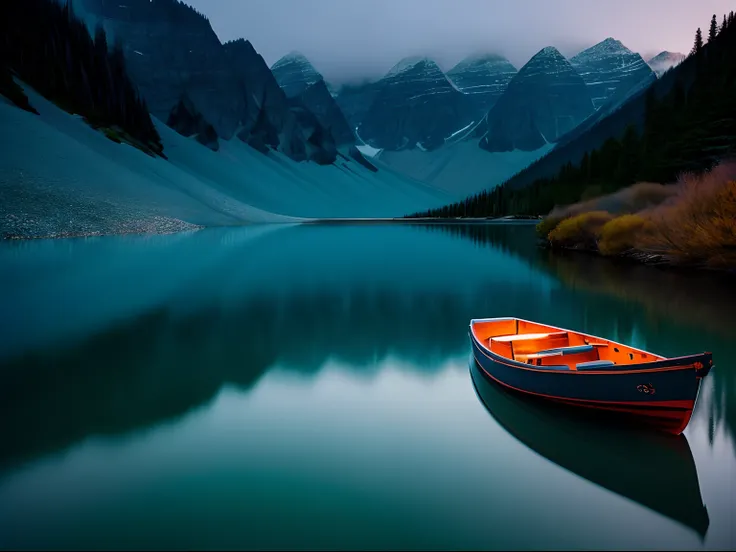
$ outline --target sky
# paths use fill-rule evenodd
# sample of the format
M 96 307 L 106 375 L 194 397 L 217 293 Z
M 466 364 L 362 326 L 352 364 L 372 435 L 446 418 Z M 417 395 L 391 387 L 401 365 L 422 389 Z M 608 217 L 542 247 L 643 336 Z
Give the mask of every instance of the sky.
M 501 53 L 519 68 L 544 46 L 555 46 L 568 57 L 610 36 L 648 58 L 664 50 L 689 53 L 697 26 L 701 27 L 706 35 L 711 16 L 715 13 L 721 21 L 723 13 L 734 9 L 734 0 L 185 0 L 207 16 L 222 42 L 242 37 L 249 40 L 270 66 L 282 56 L 295 50 L 303 53 L 329 82 L 336 84 L 380 77 L 403 57 L 420 55 L 432 57 L 446 70 L 467 55 L 484 52 Z

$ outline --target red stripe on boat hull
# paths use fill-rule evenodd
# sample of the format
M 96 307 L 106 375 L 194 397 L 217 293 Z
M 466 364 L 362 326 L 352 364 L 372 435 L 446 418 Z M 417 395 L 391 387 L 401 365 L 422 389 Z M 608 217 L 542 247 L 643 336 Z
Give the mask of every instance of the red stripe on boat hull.
M 483 374 L 495 382 L 510 390 L 530 396 L 545 399 L 560 404 L 573 407 L 579 407 L 619 414 L 626 417 L 639 419 L 664 431 L 678 435 L 686 428 L 691 418 L 696 400 L 661 401 L 643 402 L 601 401 L 567 398 L 541 394 L 515 387 L 500 380 L 488 372 L 477 359 L 474 359 Z

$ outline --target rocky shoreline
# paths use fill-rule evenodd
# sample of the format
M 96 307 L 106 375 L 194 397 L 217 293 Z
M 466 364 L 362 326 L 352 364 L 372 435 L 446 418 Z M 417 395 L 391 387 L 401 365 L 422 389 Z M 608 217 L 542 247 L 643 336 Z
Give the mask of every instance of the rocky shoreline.
M 554 244 L 548 240 L 540 238 L 538 242 L 538 247 L 551 251 L 558 251 L 573 252 L 608 260 L 612 262 L 623 263 L 634 265 L 642 265 L 676 271 L 696 272 L 708 272 L 731 275 L 736 275 L 736 269 L 723 267 L 713 267 L 700 263 L 685 264 L 676 262 L 662 255 L 633 250 L 626 251 L 615 255 L 604 255 L 597 249 L 585 246 L 581 244 L 566 246 Z
M 0 239 L 5 240 L 45 239 L 91 237 L 118 235 L 143 234 L 171 234 L 202 229 L 203 226 L 194 225 L 181 221 L 164 217 L 153 217 L 149 219 L 142 219 L 125 221 L 114 223 L 103 229 L 86 228 L 67 230 L 53 230 L 43 227 L 43 224 L 31 219 L 23 219 L 9 214 L 3 227 L 12 226 L 16 222 L 18 227 L 14 230 L 3 229 Z
M 64 193 L 29 189 L 21 183 L 16 186 L 0 186 L 0 239 L 5 240 L 62 238 L 130 234 L 165 234 L 202 229 L 202 226 L 110 201 L 96 201 L 79 199 Z

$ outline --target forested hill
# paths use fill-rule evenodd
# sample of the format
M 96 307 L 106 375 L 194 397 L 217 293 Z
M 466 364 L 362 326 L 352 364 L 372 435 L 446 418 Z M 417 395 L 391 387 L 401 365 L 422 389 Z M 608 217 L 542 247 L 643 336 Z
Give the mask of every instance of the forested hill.
M 586 151 L 579 163 L 566 163 L 554 176 L 537 179 L 525 187 L 516 188 L 513 178 L 491 191 L 485 191 L 452 205 L 411 216 L 449 217 L 466 216 L 477 217 L 516 214 L 546 215 L 555 205 L 569 204 L 583 199 L 614 191 L 639 181 L 672 182 L 682 171 L 701 171 L 709 168 L 720 159 L 736 155 L 736 25 L 732 11 L 719 26 L 715 17 L 704 39 L 699 28 L 692 52 L 686 60 L 663 77 L 670 81 L 668 92 L 658 96 L 656 86 L 649 87 L 643 100 L 643 125 L 636 124 L 638 120 L 631 120 L 616 138 L 609 138 L 598 148 Z M 623 116 L 626 106 L 577 139 L 581 141 L 610 119 Z
M 100 28 L 93 39 L 84 23 L 76 17 L 67 3 L 60 3 L 53 0 L 3 0 L 0 4 L 0 92 L 24 110 L 33 110 L 24 95 L 11 78 L 11 71 L 42 95 L 67 111 L 81 115 L 94 127 L 102 127 L 110 138 L 118 141 L 122 138 L 150 153 L 161 154 L 163 148 L 145 102 L 140 96 L 128 76 L 122 51 L 119 44 L 110 49 L 104 31 Z

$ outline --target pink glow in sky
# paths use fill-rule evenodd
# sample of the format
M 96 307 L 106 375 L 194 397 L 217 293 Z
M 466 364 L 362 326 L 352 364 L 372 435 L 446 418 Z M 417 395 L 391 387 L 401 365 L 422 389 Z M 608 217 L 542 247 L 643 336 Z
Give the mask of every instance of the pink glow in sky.
M 519 68 L 541 48 L 553 44 L 567 57 L 610 36 L 648 58 L 663 50 L 687 53 L 691 47 L 695 30 L 699 25 L 706 35 L 711 16 L 715 13 L 720 21 L 724 13 L 736 8 L 733 0 L 185 0 L 209 17 L 215 31 L 223 42 L 240 37 L 249 39 L 270 65 L 283 55 L 294 50 L 303 52 L 327 79 L 335 82 L 379 76 L 400 59 L 412 55 L 429 55 L 447 69 L 468 54 L 485 51 L 503 54 Z

